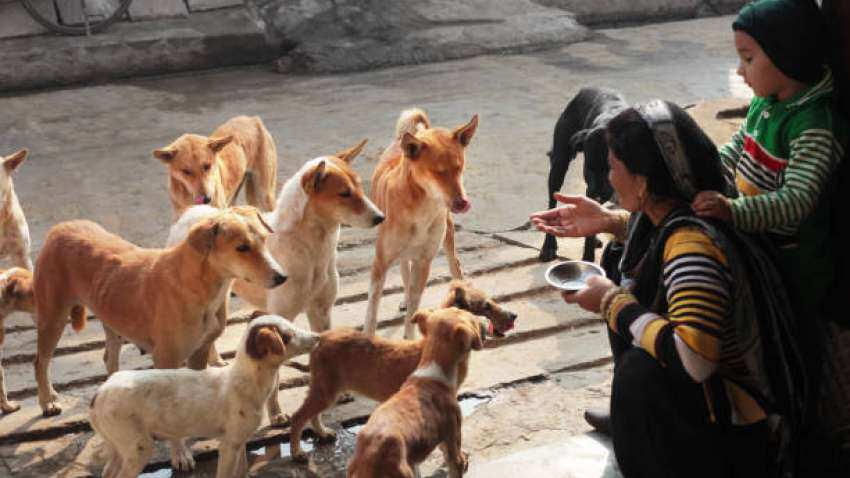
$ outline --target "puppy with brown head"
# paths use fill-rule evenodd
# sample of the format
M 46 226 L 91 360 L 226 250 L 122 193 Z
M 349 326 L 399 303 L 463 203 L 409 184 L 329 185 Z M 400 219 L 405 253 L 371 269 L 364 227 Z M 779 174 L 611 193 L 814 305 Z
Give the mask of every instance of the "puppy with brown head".
M 28 156 L 28 149 L 22 149 L 6 157 L 0 156 L 0 195 L 0 258 L 10 257 L 14 265 L 32 271 L 33 266 L 30 254 L 31 240 L 28 225 L 14 188 L 12 175 Z
M 382 403 L 396 393 L 420 362 L 425 340 L 393 340 L 375 336 L 369 336 L 351 329 L 335 329 L 322 333 L 318 346 L 310 353 L 310 385 L 306 398 L 291 419 L 290 453 L 294 461 L 305 462 L 308 456 L 300 448 L 303 427 L 310 421 L 314 433 L 322 440 L 332 440 L 336 434 L 322 423 L 321 413 L 335 404 L 341 394 L 350 391 Z M 467 281 L 456 281 L 451 284 L 442 308 L 457 307 L 485 317 L 490 320 L 487 329 L 490 335 L 502 336 L 513 327 L 516 314 L 500 306 L 482 291 L 474 287 Z M 458 385 L 462 384 L 467 374 L 467 361 L 462 359 L 458 366 Z
M 263 405 L 269 395 L 276 393 L 275 380 L 278 368 L 285 360 L 307 352 L 316 344 L 319 336 L 293 326 L 290 322 L 278 316 L 266 315 L 249 322 L 232 365 L 225 367 L 201 371 L 187 370 L 135 370 L 115 373 L 99 388 L 91 405 L 90 422 L 97 433 L 103 438 L 108 460 L 103 477 L 135 477 L 140 473 L 154 452 L 154 437 L 170 441 L 172 446 L 172 464 L 175 469 L 186 470 L 194 468 L 194 458 L 183 442 L 188 437 L 218 438 L 220 442 L 217 478 L 246 476 L 245 443 L 259 426 L 263 416 Z
M 10 314 L 14 312 L 24 312 L 32 314 L 34 310 L 34 302 L 32 288 L 32 273 L 28 270 L 16 267 L 0 272 L 0 411 L 5 414 L 19 410 L 19 404 L 9 401 L 7 395 L 4 372 L 2 365 L 2 347 L 4 340 L 4 332 L 3 321 Z
M 277 157 L 275 143 L 259 117 L 238 116 L 229 120 L 214 131 L 210 137 L 193 134 L 184 134 L 169 145 L 153 152 L 153 156 L 168 166 L 169 174 L 169 192 L 174 211 L 174 217 L 178 219 L 185 209 L 193 205 L 206 204 L 219 208 L 232 205 L 244 181 L 248 203 L 268 212 L 273 208 L 276 187 Z
M 419 311 L 412 318 L 424 337 L 424 346 L 419 364 L 397 393 L 375 410 L 359 434 L 355 451 L 348 470 L 348 476 L 354 478 L 373 478 L 389 476 L 412 478 L 417 475 L 416 468 L 438 445 L 442 448 L 451 478 L 458 478 L 465 473 L 468 465 L 466 453 L 461 450 L 461 411 L 456 398 L 460 374 L 460 364 L 468 359 L 470 351 L 482 349 L 486 326 L 483 319 L 455 307 L 431 312 Z
M 369 300 L 364 331 L 373 336 L 377 325 L 377 310 L 389 267 L 399 260 L 404 287 L 408 319 L 417 310 L 430 270 L 430 265 L 442 244 L 445 249 L 452 277 L 460 280 L 463 276 L 454 246 L 454 226 L 451 213 L 466 213 L 472 207 L 463 187 L 463 173 L 465 165 L 465 150 L 477 130 L 478 120 L 477 114 L 466 124 L 450 130 L 431 126 L 426 114 L 420 108 L 402 112 L 397 124 L 395 141 L 384 152 L 372 178 L 371 197 L 387 216 L 379 230 L 368 295 Z M 405 338 L 413 338 L 414 329 L 408 320 L 405 326 Z
M 286 277 L 267 251 L 265 243 L 270 231 L 257 214 L 245 215 L 223 210 L 217 215 L 205 219 L 191 228 L 185 240 L 168 249 L 142 249 L 88 221 L 72 221 L 58 224 L 50 230 L 39 255 L 33 281 L 38 329 L 38 351 L 35 365 L 39 391 L 39 401 L 46 416 L 60 412 L 48 373 L 48 366 L 71 309 L 76 306 L 89 307 L 101 320 L 107 335 L 105 360 L 108 373 L 116 372 L 122 337 L 150 353 L 156 368 L 177 368 L 187 360 L 191 368 L 203 368 L 206 364 L 210 345 L 222 332 L 222 322 L 215 318 L 216 309 L 232 280 L 238 278 L 270 288 L 283 284 Z

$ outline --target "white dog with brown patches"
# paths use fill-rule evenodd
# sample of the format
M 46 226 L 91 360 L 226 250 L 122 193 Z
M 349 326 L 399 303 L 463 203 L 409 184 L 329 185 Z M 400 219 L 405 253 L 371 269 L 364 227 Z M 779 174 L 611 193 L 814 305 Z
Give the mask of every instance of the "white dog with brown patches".
M 282 187 L 274 212 L 262 216 L 275 232 L 268 237 L 267 246 L 273 258 L 289 273 L 286 283 L 274 289 L 268 290 L 238 279 L 232 284 L 235 293 L 258 308 L 293 320 L 305 311 L 312 330 L 317 332 L 329 329 L 331 325 L 330 311 L 336 299 L 339 277 L 336 266 L 336 253 L 341 223 L 362 228 L 373 227 L 383 221 L 384 215 L 365 195 L 360 178 L 350 165 L 366 144 L 365 139 L 358 144 L 333 155 L 319 157 L 306 162 Z M 269 404 L 270 419 L 274 425 L 283 423 L 287 420 L 273 394 Z M 205 214 L 196 207 L 188 210 L 200 212 L 194 220 L 200 220 Z M 191 227 L 192 222 L 188 221 L 183 227 Z
M 197 371 L 184 369 L 123 371 L 113 374 L 98 390 L 91 403 L 90 422 L 95 431 L 103 438 L 107 459 L 104 478 L 136 478 L 154 453 L 154 437 L 171 441 L 173 452 L 184 447 L 182 440 L 188 437 L 216 438 L 220 441 L 217 478 L 245 476 L 247 472 L 246 442 L 259 426 L 263 416 L 263 406 L 269 395 L 274 394 L 278 367 L 287 359 L 309 352 L 318 341 L 318 335 L 298 328 L 279 316 L 265 315 L 250 322 L 243 336 L 233 364 L 227 367 Z M 189 467 L 194 467 L 194 461 L 188 452 Z
M 31 242 L 28 225 L 15 191 L 11 175 L 27 157 L 28 149 L 22 149 L 12 154 L 2 158 L 2 168 L 0 168 L 0 257 L 10 257 L 14 265 L 32 271 L 33 265 L 30 255 Z
M 463 173 L 465 165 L 465 150 L 477 130 L 478 120 L 477 114 L 467 123 L 451 130 L 432 126 L 425 112 L 415 108 L 403 112 L 397 121 L 395 141 L 384 152 L 372 176 L 371 197 L 387 216 L 379 229 L 368 294 L 368 305 L 364 330 L 369 335 L 374 335 L 377 325 L 377 312 L 388 269 L 398 260 L 405 289 L 405 301 L 407 309 L 404 338 L 413 339 L 414 329 L 409 319 L 418 308 L 430 271 L 431 263 L 442 244 L 446 253 L 451 274 L 454 279 L 462 279 L 463 275 L 455 249 L 452 213 L 466 213 L 471 206 L 463 186 Z

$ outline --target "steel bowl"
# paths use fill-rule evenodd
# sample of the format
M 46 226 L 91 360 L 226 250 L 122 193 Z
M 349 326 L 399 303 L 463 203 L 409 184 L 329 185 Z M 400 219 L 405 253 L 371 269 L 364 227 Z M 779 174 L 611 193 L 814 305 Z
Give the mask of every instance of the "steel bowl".
M 561 263 L 555 264 L 548 268 L 545 274 L 546 281 L 556 288 L 567 291 L 577 291 L 586 287 L 588 279 L 593 276 L 597 276 L 606 277 L 605 272 L 600 266 L 594 263 L 583 261 L 567 261 Z

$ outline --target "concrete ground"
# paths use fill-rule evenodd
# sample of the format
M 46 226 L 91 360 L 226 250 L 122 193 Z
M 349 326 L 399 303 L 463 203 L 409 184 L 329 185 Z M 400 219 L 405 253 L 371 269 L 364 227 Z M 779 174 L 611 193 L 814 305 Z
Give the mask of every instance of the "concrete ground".
M 747 95 L 734 74 L 736 61 L 727 17 L 598 31 L 589 41 L 532 54 L 487 56 L 458 61 L 333 76 L 282 77 L 263 68 L 241 68 L 0 97 L 0 155 L 27 146 L 32 154 L 15 175 L 15 186 L 30 225 L 35 257 L 48 228 L 59 221 L 86 217 L 145 247 L 163 244 L 171 215 L 166 189 L 166 170 L 150 153 L 185 132 L 209 133 L 216 125 L 239 113 L 261 116 L 278 144 L 281 182 L 309 158 L 334 152 L 369 137 L 365 154 L 354 165 L 367 182 L 379 153 L 389 140 L 398 111 L 415 104 L 426 109 L 436 125 L 457 126 L 479 113 L 481 124 L 467 154 L 466 187 L 474 206 L 468 214 L 456 217 L 462 265 L 474 282 L 520 314 L 518 328 L 509 338 L 494 340 L 476 356 L 462 395 L 485 397 L 464 421 L 464 445 L 472 454 L 471 476 L 500 476 L 486 470 L 508 470 L 514 464 L 563 453 L 562 445 L 587 459 L 587 472 L 555 473 L 546 476 L 607 476 L 615 470 L 602 439 L 591 435 L 580 417 L 584 407 L 607 403 L 610 378 L 610 357 L 602 326 L 595 317 L 563 302 L 541 277 L 547 265 L 535 261 L 542 235 L 522 228 L 529 213 L 546 206 L 547 154 L 555 121 L 569 98 L 583 85 L 601 85 L 619 89 L 633 102 L 660 96 L 683 104 Z M 16 316 L 6 320 L 5 368 L 10 395 L 24 405 L 22 411 L 0 418 L 0 476 L 89 476 L 98 470 L 92 459 L 93 437 L 86 421 L 87 404 L 104 375 L 102 363 L 103 332 L 95 319 L 79 335 L 67 330 L 51 369 L 65 409 L 61 416 L 42 420 L 36 402 L 31 362 L 36 336 L 28 317 Z M 294 467 L 285 456 L 287 430 L 261 429 L 252 441 L 256 476 L 341 476 L 355 433 L 341 433 L 339 446 L 319 450 L 310 468 Z M 342 280 L 333 324 L 355 326 L 362 323 L 374 235 L 369 231 L 344 229 L 339 257 Z M 380 311 L 381 333 L 399 337 L 398 305 L 400 278 L 392 270 Z M 335 407 L 325 421 L 339 428 L 360 425 L 374 405 L 359 399 Z M 280 395 L 285 412 L 294 412 L 305 392 L 306 376 L 283 368 Z M 446 291 L 447 266 L 441 257 L 435 264 L 422 304 L 437 304 Z M 201 440 L 192 446 L 200 462 L 196 476 L 208 476 L 214 468 L 215 442 Z M 720 141 L 735 125 L 711 120 L 719 102 L 695 108 Z M 237 312 L 219 343 L 219 350 L 231 352 L 245 324 Z M 150 367 L 150 359 L 125 346 L 121 369 Z M 564 191 L 580 193 L 583 189 L 579 164 L 572 168 Z M 560 254 L 577 258 L 581 241 L 562 239 Z M 434 455 L 422 470 L 433 476 L 444 476 Z M 167 455 L 161 449 L 149 471 L 166 466 Z

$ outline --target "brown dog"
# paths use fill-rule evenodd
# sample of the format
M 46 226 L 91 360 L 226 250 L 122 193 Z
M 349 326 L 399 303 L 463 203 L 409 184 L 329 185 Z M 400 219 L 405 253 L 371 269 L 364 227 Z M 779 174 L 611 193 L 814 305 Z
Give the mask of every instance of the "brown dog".
M 379 227 L 376 250 L 368 293 L 369 300 L 364 330 L 368 335 L 374 335 L 377 324 L 377 312 L 388 268 L 399 259 L 404 286 L 408 320 L 417 309 L 429 275 L 431 263 L 443 243 L 453 279 L 463 278 L 454 243 L 454 226 L 451 213 L 466 213 L 471 206 L 464 190 L 462 179 L 465 162 L 465 149 L 469 144 L 477 128 L 478 118 L 476 114 L 469 122 L 450 131 L 443 128 L 432 128 L 426 114 L 421 109 L 411 109 L 402 113 L 397 123 L 395 141 L 384 152 L 372 177 L 371 196 L 376 205 L 385 213 L 386 219 Z M 413 339 L 414 328 L 407 319 L 404 338 Z
M 484 319 L 457 308 L 447 308 L 431 312 L 419 311 L 410 319 L 418 326 L 424 338 L 421 358 L 416 369 L 393 396 L 373 412 L 364 428 L 359 432 L 356 448 L 348 469 L 348 478 L 400 477 L 411 478 L 419 475 L 415 468 L 439 445 L 443 451 L 451 478 L 459 478 L 466 471 L 468 463 L 466 454 L 461 450 L 461 412 L 456 396 L 459 383 L 465 374 L 470 351 L 482 349 L 485 332 Z
M 318 346 L 310 354 L 310 387 L 304 402 L 291 418 L 290 453 L 294 461 L 305 462 L 308 456 L 299 448 L 304 425 L 312 419 L 312 429 L 321 440 L 332 440 L 335 436 L 333 430 L 326 428 L 321 420 L 321 412 L 335 404 L 339 396 L 346 391 L 352 391 L 382 403 L 396 393 L 420 361 L 425 341 L 393 340 L 377 337 L 369 337 L 362 333 L 351 329 L 337 329 L 322 333 Z M 489 318 L 490 335 L 502 336 L 515 325 L 516 314 L 500 306 L 483 292 L 465 281 L 453 281 L 442 308 L 455 307 Z M 458 387 L 466 379 L 467 365 L 465 360 L 459 364 Z
M 35 308 L 32 287 L 32 273 L 24 268 L 16 267 L 0 272 L 0 409 L 5 414 L 19 410 L 20 406 L 16 403 L 8 400 L 2 363 L 2 346 L 5 338 L 3 323 L 4 319 L 13 312 L 26 312 L 32 314 Z
M 233 203 L 244 180 L 247 202 L 264 211 L 271 211 L 274 206 L 277 168 L 277 154 L 274 141 L 259 117 L 239 116 L 231 119 L 216 129 L 210 137 L 193 134 L 184 134 L 168 146 L 154 151 L 153 155 L 169 167 L 169 192 L 174 211 L 175 221 L 187 207 L 198 204 L 208 204 L 218 208 L 227 207 Z
M 271 288 L 283 283 L 286 278 L 268 253 L 265 243 L 270 231 L 257 214 L 252 218 L 225 211 L 218 215 L 206 219 L 193 227 L 184 241 L 169 249 L 142 249 L 88 221 L 72 221 L 58 224 L 49 231 L 38 258 L 33 282 L 38 330 L 38 349 L 35 365 L 40 404 L 46 416 L 61 413 L 49 376 L 49 363 L 66 323 L 66 319 L 73 306 L 88 307 L 100 318 L 107 336 L 104 360 L 109 374 L 118 370 L 118 357 L 123 338 L 151 354 L 155 368 L 178 368 L 188 359 L 190 367 L 200 369 L 205 367 L 210 344 L 222 333 L 222 325 L 216 317 L 221 295 L 226 294 L 232 279 L 239 278 Z M 75 328 L 83 328 L 84 319 Z

